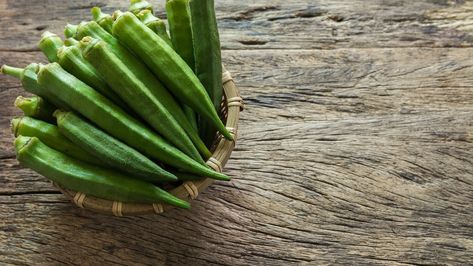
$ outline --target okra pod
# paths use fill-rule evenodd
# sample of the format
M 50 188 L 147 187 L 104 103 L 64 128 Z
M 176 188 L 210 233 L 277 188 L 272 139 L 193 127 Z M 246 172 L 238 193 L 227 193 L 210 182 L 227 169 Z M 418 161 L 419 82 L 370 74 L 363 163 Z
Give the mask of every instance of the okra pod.
M 68 102 L 71 108 L 81 114 L 106 132 L 151 158 L 152 158 L 187 172 L 199 175 L 211 177 L 216 179 L 229 180 L 229 177 L 221 173 L 216 172 L 201 164 L 193 160 L 173 146 L 169 144 L 163 139 L 137 120 L 125 112 L 115 104 L 96 91 L 61 68 L 59 64 L 54 63 L 39 67 L 38 80 L 40 86 L 48 84 L 47 89 L 57 98 Z
M 189 0 L 166 0 L 166 10 L 172 44 L 174 49 L 188 65 L 192 69 L 194 69 L 194 60 L 193 43 L 192 28 L 189 7 Z
M 22 110 L 25 115 L 30 117 L 37 118 L 41 120 L 50 122 L 54 121 L 52 114 L 56 108 L 52 105 L 39 96 L 35 96 L 29 97 L 18 96 L 14 103 L 15 106 Z
M 164 82 L 174 95 L 180 99 L 187 105 L 191 107 L 203 117 L 209 120 L 222 134 L 227 139 L 232 140 L 233 138 L 220 119 L 218 114 L 214 106 L 205 89 L 197 77 L 183 59 L 157 35 L 152 30 L 148 28 L 130 12 L 126 12 L 116 18 L 112 27 L 112 32 L 119 40 L 123 44 L 138 55 L 156 75 L 160 80 Z
M 38 46 L 46 56 L 49 62 L 57 62 L 58 58 L 57 57 L 57 50 L 61 47 L 63 46 L 63 42 L 61 38 L 55 34 L 52 33 L 48 31 L 46 31 L 40 36 L 42 37 L 39 42 Z
M 13 118 L 11 122 L 11 128 L 13 133 L 17 138 L 19 135 L 32 137 L 36 137 L 50 147 L 66 154 L 79 160 L 96 164 L 100 162 L 98 159 L 77 146 L 61 134 L 56 126 L 40 120 L 29 117 Z
M 189 203 L 173 196 L 169 193 L 149 183 L 143 181 L 130 178 L 111 170 L 98 167 L 79 161 L 45 145 L 38 138 L 32 137 L 19 136 L 15 140 L 15 147 L 17 158 L 21 164 L 33 170 L 66 188 L 100 198 L 116 201 L 135 203 L 152 203 L 161 202 L 183 208 L 190 208 Z
M 95 21 L 105 30 L 110 33 L 111 33 L 111 29 L 112 27 L 113 21 L 112 17 L 108 14 L 103 13 L 99 7 L 94 7 L 91 9 L 91 13 L 93 17 L 94 21 Z
M 146 26 L 152 30 L 168 44 L 168 45 L 173 46 L 173 44 L 167 32 L 166 27 L 164 21 L 156 17 L 148 10 L 142 10 L 141 12 L 136 15 Z M 168 22 L 169 20 L 169 14 L 168 16 Z M 113 25 L 113 20 L 112 23 Z
M 174 49 L 188 65 L 192 69 L 194 70 L 195 65 L 194 61 L 193 44 L 192 28 L 189 7 L 189 0 L 168 0 L 166 3 L 166 10 L 172 44 Z M 184 104 L 183 109 L 188 119 L 196 130 L 198 130 L 197 121 L 197 117 L 195 113 L 191 108 Z M 149 26 L 145 22 L 145 25 Z
M 183 110 L 166 88 L 162 84 L 149 70 L 142 62 L 135 57 L 112 36 L 99 26 L 96 22 L 92 21 L 93 22 L 82 23 L 78 26 L 75 38 L 82 38 L 88 36 L 105 41 L 108 45 L 108 46 L 121 61 L 126 63 L 127 66 L 142 83 L 153 92 L 159 100 L 169 111 L 184 129 L 196 147 L 206 160 L 208 158 L 212 155 L 199 136 L 197 132 L 187 118 Z
M 128 11 L 133 12 L 131 13 L 137 14 L 141 11 L 144 10 L 148 10 L 152 13 L 154 13 L 153 8 L 153 6 L 148 2 L 144 0 L 130 0 L 130 5 L 128 9 Z
M 79 147 L 98 157 L 110 167 L 115 168 L 145 181 L 153 182 L 164 181 L 174 181 L 178 179 L 172 174 L 166 171 L 143 155 L 134 149 L 130 147 L 94 126 L 80 117 L 71 112 L 66 112 L 57 110 L 54 115 L 57 119 L 58 130 L 65 136 Z
M 219 36 L 213 0 L 190 0 L 190 9 L 192 25 L 192 33 L 194 37 L 194 44 L 195 73 L 206 90 L 212 101 L 215 110 L 219 111 L 222 98 L 223 89 L 222 82 L 222 73 L 221 52 Z M 209 146 L 213 140 L 216 130 L 208 121 L 201 119 L 199 122 L 199 127 L 202 138 Z
M 84 57 L 98 70 L 101 75 L 107 82 L 134 111 L 162 136 L 181 150 L 193 159 L 205 165 L 199 153 L 186 133 L 168 110 L 161 102 L 159 98 L 147 87 L 140 81 L 128 67 L 125 62 L 121 61 L 108 47 L 108 43 L 89 37 L 84 37 L 81 42 L 81 47 Z
M 102 94 L 127 111 L 128 108 L 124 101 L 115 93 L 99 75 L 96 70 L 88 61 L 84 59 L 80 50 L 79 47 L 74 45 L 75 46 L 64 46 L 59 49 L 58 54 L 58 62 L 61 66 L 64 69 L 75 76 L 88 85 L 95 89 Z
M 39 96 L 45 99 L 57 107 L 59 107 L 62 109 L 69 109 L 67 104 L 51 95 L 50 93 L 39 85 L 37 81 L 37 76 L 36 72 L 39 68 L 39 64 L 35 63 L 32 63 L 23 69 L 21 68 L 12 67 L 7 65 L 3 65 L 0 69 L 0 73 L 4 74 L 18 78 L 21 82 L 24 89 L 29 92 Z

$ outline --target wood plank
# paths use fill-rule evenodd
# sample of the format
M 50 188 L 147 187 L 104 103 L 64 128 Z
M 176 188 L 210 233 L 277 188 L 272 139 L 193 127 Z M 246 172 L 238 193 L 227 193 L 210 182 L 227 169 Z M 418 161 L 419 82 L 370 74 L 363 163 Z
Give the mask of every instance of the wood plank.
M 224 171 L 235 178 L 229 183 L 217 182 L 194 202 L 190 211 L 173 211 L 160 216 L 117 218 L 98 215 L 74 207 L 42 177 L 18 166 L 14 158 L 0 159 L 0 206 L 1 210 L 0 241 L 8 248 L 0 251 L 0 261 L 7 263 L 79 263 L 123 264 L 140 263 L 144 264 L 243 265 L 290 265 L 323 263 L 346 264 L 466 264 L 473 260 L 473 205 L 469 204 L 473 198 L 473 121 L 471 64 L 473 49 L 442 48 L 438 49 L 399 48 L 304 50 L 224 51 L 226 66 L 233 74 L 247 103 L 242 119 L 238 145 Z M 14 79 L 1 76 L 1 106 L 7 106 L 21 90 Z M 13 108 L 1 108 L 2 147 L 6 147 L 4 154 L 12 154 L 7 120 L 16 112 Z M 19 63 L 42 58 L 38 52 L 0 52 L 0 58 Z
M 341 0 L 306 0 L 288 1 L 278 0 L 269 2 L 265 1 L 233 1 L 225 0 L 216 2 L 223 49 L 331 49 L 343 47 L 470 47 L 473 43 L 471 10 L 473 10 L 473 1 L 434 1 L 422 0 L 418 1 L 402 0 L 394 2 L 375 0 L 356 0 L 348 2 Z M 26 51 L 37 50 L 36 45 L 42 32 L 46 30 L 61 34 L 66 23 L 78 23 L 83 20 L 90 20 L 90 8 L 95 5 L 100 6 L 107 12 L 112 12 L 116 9 L 126 10 L 127 1 L 114 0 L 110 1 L 39 1 L 19 0 L 17 1 L 1 1 L 0 6 L 0 28 L 10 32 L 0 36 L 0 50 L 13 50 Z M 156 6 L 158 15 L 164 18 L 164 1 L 149 1 Z

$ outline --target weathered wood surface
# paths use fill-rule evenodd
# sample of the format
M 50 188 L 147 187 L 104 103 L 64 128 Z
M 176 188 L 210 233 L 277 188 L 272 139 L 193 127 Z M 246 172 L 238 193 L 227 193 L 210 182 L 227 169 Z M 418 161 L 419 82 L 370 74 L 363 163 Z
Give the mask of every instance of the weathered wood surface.
M 117 218 L 94 214 L 74 207 L 42 177 L 17 165 L 11 145 L 12 138 L 8 128 L 10 118 L 20 113 L 12 107 L 13 99 L 23 92 L 17 80 L 0 76 L 0 219 L 0 264 L 108 264 L 219 265 L 378 264 L 396 265 L 411 264 L 467 264 L 473 261 L 473 57 L 472 17 L 473 3 L 469 1 L 343 1 L 339 0 L 295 1 L 226 1 L 217 2 L 225 63 L 239 85 L 247 104 L 242 116 L 239 143 L 224 171 L 235 178 L 230 183 L 218 182 L 213 185 L 194 202 L 191 211 L 174 210 L 161 216 Z M 44 28 L 59 32 L 65 21 L 76 22 L 88 18 L 89 7 L 99 4 L 109 11 L 126 5 L 125 1 L 92 2 L 88 1 L 4 1 L 0 2 L 0 62 L 19 66 L 45 59 L 34 46 Z

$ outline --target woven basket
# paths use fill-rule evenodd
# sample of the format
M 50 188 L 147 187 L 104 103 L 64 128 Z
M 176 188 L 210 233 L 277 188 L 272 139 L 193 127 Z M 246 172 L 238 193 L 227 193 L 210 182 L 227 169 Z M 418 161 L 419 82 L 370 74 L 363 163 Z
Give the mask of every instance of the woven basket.
M 229 72 L 224 69 L 222 80 L 224 91 L 223 99 L 221 107 L 221 117 L 226 123 L 227 129 L 231 132 L 234 137 L 233 141 L 225 140 L 219 133 L 212 146 L 213 155 L 206 163 L 216 171 L 222 172 L 223 168 L 230 156 L 235 146 L 237 138 L 237 131 L 240 112 L 243 110 L 243 101 L 235 84 Z M 152 214 L 158 214 L 175 207 L 169 205 L 160 203 L 148 204 L 140 204 L 112 201 L 86 195 L 81 192 L 77 192 L 63 188 L 58 183 L 53 183 L 61 192 L 69 198 L 79 207 L 101 213 L 118 216 Z M 211 184 L 214 180 L 209 178 L 204 178 L 197 181 L 187 181 L 169 191 L 173 195 L 181 199 L 188 200 L 195 199 L 205 188 Z

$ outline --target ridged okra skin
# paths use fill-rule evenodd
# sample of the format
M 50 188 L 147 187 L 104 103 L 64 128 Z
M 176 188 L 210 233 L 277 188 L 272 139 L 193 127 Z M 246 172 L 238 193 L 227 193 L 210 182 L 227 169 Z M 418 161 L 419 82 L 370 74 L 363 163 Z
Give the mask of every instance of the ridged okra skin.
M 80 38 L 89 36 L 93 38 L 105 41 L 113 52 L 122 62 L 126 62 L 127 66 L 133 73 L 147 88 L 151 90 L 157 99 L 172 113 L 174 117 L 184 129 L 196 147 L 204 158 L 207 159 L 212 155 L 198 135 L 196 130 L 186 116 L 180 105 L 176 101 L 166 88 L 162 84 L 149 70 L 146 66 L 136 58 L 111 35 L 104 30 L 95 22 L 88 22 L 86 23 L 81 23 L 77 28 L 76 38 Z
M 100 198 L 117 201 L 136 203 L 149 203 L 162 202 L 183 208 L 190 208 L 189 203 L 173 196 L 167 192 L 149 183 L 139 180 L 132 179 L 114 171 L 94 166 L 80 161 L 66 155 L 49 147 L 35 137 L 18 136 L 15 141 L 15 148 L 18 161 L 23 165 L 33 170 L 66 188 Z
M 127 12 L 116 18 L 112 28 L 113 35 L 117 37 L 121 43 L 134 52 L 143 60 L 158 78 L 163 81 L 175 96 L 181 99 L 184 103 L 192 108 L 204 118 L 209 120 L 222 134 L 226 139 L 233 140 L 233 137 L 221 121 L 215 108 L 205 89 L 197 77 L 183 59 L 157 35 L 140 21 L 131 12 Z
M 108 98 L 121 107 L 126 110 L 128 108 L 126 104 L 107 84 L 99 75 L 96 70 L 87 60 L 83 58 L 82 54 L 78 46 L 74 45 L 75 46 L 64 46 L 59 49 L 58 53 L 58 62 L 61 66 L 61 67 L 81 80 Z
M 173 44 L 167 32 L 166 27 L 164 21 L 153 15 L 151 11 L 147 10 L 142 11 L 136 15 L 143 23 L 165 41 L 168 45 L 173 46 Z M 168 22 L 169 20 L 169 14 L 168 16 Z
M 166 10 L 172 44 L 174 49 L 188 65 L 192 69 L 194 69 L 194 60 L 192 28 L 190 15 L 189 4 L 189 0 L 166 0 Z
M 222 173 L 218 173 L 195 161 L 167 142 L 133 117 L 132 117 L 108 99 L 96 91 L 61 68 L 59 64 L 55 63 L 51 63 L 40 67 L 38 74 L 38 81 L 40 85 L 48 84 L 48 91 L 61 100 L 69 103 L 70 107 L 85 117 L 108 133 L 151 158 L 165 163 L 187 172 L 210 177 L 217 179 L 228 180 L 230 179 Z
M 48 59 L 49 62 L 57 62 L 58 58 L 57 57 L 57 50 L 61 47 L 63 46 L 63 42 L 61 38 L 59 36 L 48 31 L 46 31 L 41 35 L 42 37 L 39 42 L 38 46 L 42 51 Z
M 51 122 L 55 121 L 52 115 L 56 108 L 51 104 L 42 98 L 38 96 L 26 97 L 18 96 L 14 103 L 15 106 L 22 110 L 25 115 L 31 117 L 39 119 L 45 121 Z
M 195 73 L 206 90 L 212 101 L 214 107 L 218 112 L 221 103 L 223 90 L 222 81 L 222 69 L 220 43 L 214 4 L 214 0 L 190 0 L 190 9 L 192 25 L 192 33 L 194 37 L 194 45 Z M 199 127 L 202 139 L 210 145 L 215 135 L 216 129 L 208 121 L 200 119 L 199 123 Z
M 131 177 L 136 177 L 145 181 L 153 182 L 166 181 L 176 181 L 177 179 L 174 175 L 166 171 L 143 155 L 137 151 L 118 140 L 71 112 L 58 111 L 53 114 L 57 119 L 57 124 L 60 132 L 78 146 L 90 153 L 94 154 L 111 167 L 126 173 Z
M 111 15 L 102 12 L 102 10 L 98 7 L 94 7 L 91 9 L 91 13 L 93 17 L 94 21 L 95 21 L 105 30 L 110 33 L 111 33 L 112 26 L 113 22 L 113 19 Z
M 61 134 L 56 126 L 40 120 L 29 117 L 13 118 L 11 122 L 12 131 L 16 138 L 19 135 L 32 137 L 36 137 L 50 147 L 66 154 L 79 160 L 95 164 L 100 164 L 101 162 L 96 157 L 77 146 Z
M 174 118 L 172 113 L 162 104 L 159 98 L 155 97 L 152 91 L 141 82 L 128 67 L 125 62 L 121 61 L 108 47 L 108 44 L 102 41 L 88 37 L 84 37 L 81 42 L 81 48 L 86 59 L 98 70 L 101 75 L 122 99 L 126 101 L 129 106 L 158 133 L 193 159 L 205 165 L 199 153 L 186 133 Z
M 166 10 L 172 44 L 174 49 L 188 65 L 193 71 L 195 66 L 194 58 L 192 29 L 189 6 L 189 0 L 166 0 Z M 183 109 L 188 119 L 196 130 L 198 130 L 197 121 L 197 117 L 194 111 L 186 105 L 183 105 Z M 146 22 L 146 21 L 140 18 L 148 27 L 150 27 Z

